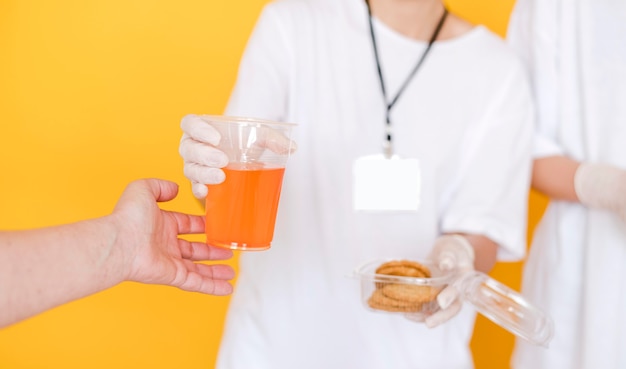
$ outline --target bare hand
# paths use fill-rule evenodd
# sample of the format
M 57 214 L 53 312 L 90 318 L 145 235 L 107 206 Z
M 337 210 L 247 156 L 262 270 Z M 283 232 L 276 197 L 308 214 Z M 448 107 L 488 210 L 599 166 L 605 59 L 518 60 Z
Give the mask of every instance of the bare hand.
M 116 241 L 124 261 L 126 280 L 154 284 L 170 285 L 184 290 L 216 295 L 229 295 L 233 289 L 229 282 L 235 275 L 234 270 L 228 265 L 209 265 L 196 262 L 211 260 L 223 260 L 231 258 L 233 254 L 231 250 L 209 246 L 204 243 L 186 241 L 177 236 L 184 234 L 200 234 L 204 232 L 204 217 L 162 210 L 158 206 L 157 202 L 173 200 L 179 191 L 176 183 L 155 179 L 147 179 L 131 182 L 120 198 L 112 215 L 121 230 Z

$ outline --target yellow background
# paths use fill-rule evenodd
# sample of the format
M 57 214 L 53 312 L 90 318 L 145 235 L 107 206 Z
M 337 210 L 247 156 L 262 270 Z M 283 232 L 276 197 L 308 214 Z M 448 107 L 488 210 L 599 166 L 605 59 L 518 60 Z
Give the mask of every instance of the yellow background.
M 182 174 L 182 163 L 177 153 L 180 117 L 188 113 L 221 113 L 235 78 L 239 57 L 260 10 L 267 0 L 197 0 L 155 1 L 149 0 L 69 1 L 4 0 L 0 2 L 0 229 L 20 229 L 60 224 L 108 214 L 128 181 L 143 177 L 160 177 L 181 183 L 180 197 L 162 207 L 193 213 L 203 212 Z M 228 299 L 183 292 L 173 288 L 125 283 L 114 288 L 55 309 L 0 331 L 0 368 L 213 368 Z M 481 317 L 472 344 L 478 369 L 507 368 L 513 336 Z M 514 0 L 449 0 L 450 8 L 476 23 L 482 23 L 503 36 Z M 492 275 L 518 289 L 521 263 L 499 264 Z M 546 201 L 533 194 L 530 226 L 536 222 Z

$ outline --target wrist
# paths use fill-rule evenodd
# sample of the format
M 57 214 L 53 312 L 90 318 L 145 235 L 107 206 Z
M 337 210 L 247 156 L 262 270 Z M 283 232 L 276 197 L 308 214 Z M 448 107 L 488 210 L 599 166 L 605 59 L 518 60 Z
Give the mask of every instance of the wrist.
M 128 255 L 129 247 L 125 244 L 130 241 L 130 236 L 126 234 L 125 228 L 125 224 L 113 214 L 97 219 L 102 225 L 100 228 L 104 230 L 103 243 L 101 250 L 100 257 L 103 272 L 106 274 L 105 278 L 110 281 L 112 285 L 118 284 L 128 279 L 132 257 L 132 255 Z
M 626 208 L 626 172 L 616 167 L 604 164 L 588 163 L 581 163 L 576 171 L 574 179 L 574 186 L 579 202 L 588 207 L 596 208 L 619 212 Z

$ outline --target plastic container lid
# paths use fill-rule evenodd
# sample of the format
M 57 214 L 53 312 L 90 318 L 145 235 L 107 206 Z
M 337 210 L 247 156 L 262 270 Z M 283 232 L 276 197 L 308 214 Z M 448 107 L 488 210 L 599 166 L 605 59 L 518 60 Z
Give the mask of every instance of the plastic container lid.
M 544 312 L 532 305 L 517 292 L 513 290 L 485 274 L 480 272 L 472 272 L 454 283 L 463 294 L 464 300 L 469 302 L 483 315 L 498 325 L 518 336 L 534 344 L 547 347 L 553 335 L 553 322 Z

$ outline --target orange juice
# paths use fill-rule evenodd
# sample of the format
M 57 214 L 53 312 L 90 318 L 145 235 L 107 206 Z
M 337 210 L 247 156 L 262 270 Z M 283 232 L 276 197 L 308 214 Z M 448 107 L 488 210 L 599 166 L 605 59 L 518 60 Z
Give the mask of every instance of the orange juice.
M 284 168 L 248 168 L 239 163 L 240 167 L 233 165 L 224 168 L 225 180 L 222 184 L 208 186 L 208 195 L 206 199 L 206 232 L 208 244 L 234 249 L 247 250 L 261 250 L 269 248 L 273 237 L 276 216 L 284 171 Z

